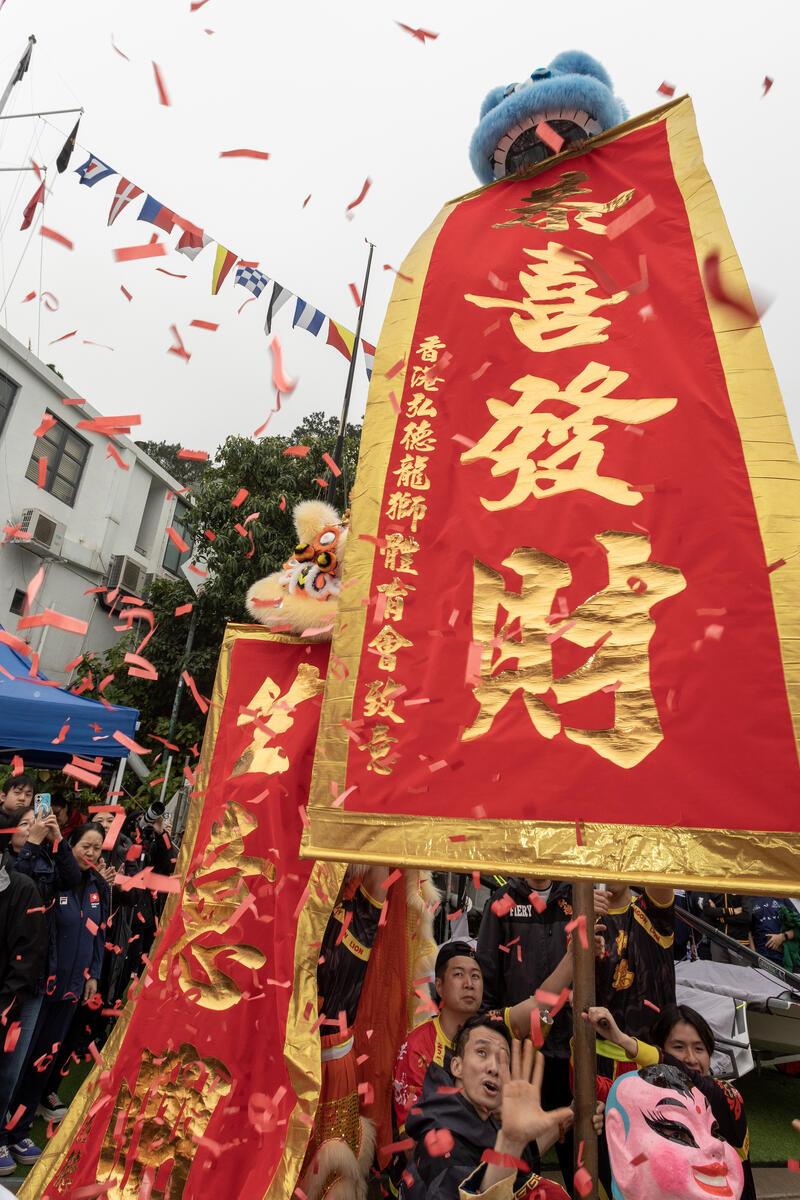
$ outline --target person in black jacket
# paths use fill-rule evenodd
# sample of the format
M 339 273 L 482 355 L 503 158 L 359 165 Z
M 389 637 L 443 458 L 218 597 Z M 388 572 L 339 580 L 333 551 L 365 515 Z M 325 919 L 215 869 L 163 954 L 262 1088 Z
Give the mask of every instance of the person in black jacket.
M 751 911 L 744 896 L 730 893 L 716 893 L 701 896 L 699 900 L 700 916 L 712 926 L 744 946 L 751 946 Z M 710 948 L 712 961 L 723 963 L 737 964 L 742 961 L 733 950 L 711 941 Z
M 21 1023 L 22 1010 L 35 996 L 46 963 L 48 942 L 46 924 L 37 890 L 31 880 L 20 874 L 9 872 L 3 866 L 0 870 L 0 1012 L 2 1019 L 0 1032 L 0 1112 L 5 1115 L 19 1071 L 16 1048 L 11 1045 L 6 1050 L 6 1042 L 13 1043 L 14 1033 L 26 1045 L 33 1029 L 26 1032 Z M 0 1136 L 0 1175 L 12 1174 L 15 1169 L 15 1160 L 10 1156 L 4 1137 Z
M 545 879 L 514 877 L 492 894 L 484 909 L 477 945 L 477 953 L 484 977 L 484 1006 L 489 1009 L 513 1006 L 536 991 L 564 957 L 567 947 L 566 927 L 572 918 L 572 893 L 569 884 Z M 566 1004 L 557 1015 L 544 1047 L 545 1067 L 541 1099 L 546 1109 L 568 1105 L 572 1098 L 569 1067 L 572 1009 Z M 574 1169 L 571 1135 L 555 1147 L 567 1190 L 571 1190 Z
M 442 1086 L 441 1073 L 428 1073 L 420 1102 L 411 1109 L 406 1126 L 407 1134 L 415 1140 L 414 1163 L 419 1181 L 414 1192 L 430 1200 L 458 1200 L 460 1187 L 476 1170 L 486 1149 L 511 1154 L 526 1164 L 526 1169 L 518 1172 L 514 1187 L 515 1194 L 526 1194 L 520 1189 L 542 1189 L 545 1196 L 565 1197 L 563 1190 L 555 1184 L 546 1185 L 539 1175 L 541 1156 L 573 1120 L 569 1107 L 546 1113 L 540 1110 L 537 1091 L 535 1108 L 540 1118 L 527 1145 L 505 1151 L 499 1122 L 504 1090 L 511 1077 L 512 1040 L 504 1023 L 485 1015 L 478 1015 L 469 1019 L 460 1031 L 451 1068 L 456 1088 Z M 530 1043 L 525 1043 L 529 1076 L 533 1058 Z
M 54 899 L 58 888 L 74 888 L 80 883 L 81 873 L 70 847 L 61 837 L 56 818 L 52 812 L 44 818 L 33 815 L 30 820 L 25 814 L 34 810 L 23 810 L 18 819 L 18 830 L 28 823 L 27 833 L 23 841 L 20 834 L 11 834 L 7 855 L 10 872 L 14 875 L 26 876 L 34 884 L 38 895 L 37 910 L 44 914 L 49 947 L 52 938 L 55 921 Z M 40 975 L 35 989 L 23 999 L 18 1013 L 19 1033 L 14 1050 L 5 1057 L 0 1068 L 0 1113 L 5 1113 L 25 1065 L 45 994 L 48 953 L 42 961 Z M 54 1092 L 49 1098 L 48 1113 L 54 1119 L 60 1119 L 67 1111 Z M 13 1163 L 7 1151 L 5 1157 Z
M 36 785 L 36 780 L 32 775 L 26 774 L 10 775 L 0 787 L 0 832 L 16 826 L 19 815 L 26 809 L 32 806 Z M 4 836 L 2 840 L 4 850 L 7 842 Z
M 109 909 L 108 886 L 95 868 L 101 856 L 104 831 L 100 826 L 89 823 L 74 831 L 69 839 L 79 871 L 77 887 L 56 887 L 54 898 L 54 916 L 52 921 L 46 992 L 28 1054 L 11 1106 L 14 1118 L 13 1135 L 17 1140 L 8 1146 L 12 1156 L 19 1164 L 26 1165 L 36 1161 L 42 1152 L 28 1136 L 39 1102 L 50 1093 L 55 1054 L 67 1035 L 81 1002 L 89 1003 L 97 993 L 104 952 L 105 926 Z

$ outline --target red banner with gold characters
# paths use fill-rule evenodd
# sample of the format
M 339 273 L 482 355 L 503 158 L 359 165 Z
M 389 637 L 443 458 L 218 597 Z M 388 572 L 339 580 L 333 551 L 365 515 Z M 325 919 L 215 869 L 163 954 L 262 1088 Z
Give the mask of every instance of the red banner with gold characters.
M 310 943 L 321 936 L 344 870 L 323 864 L 315 869 L 328 877 L 323 886 L 308 888 L 313 864 L 298 857 L 329 644 L 276 635 L 258 627 L 228 626 L 222 649 L 197 782 L 202 801 L 193 803 L 178 872 L 185 879 L 179 895 L 170 898 L 151 963 L 135 1001 L 129 1002 L 96 1067 L 21 1193 L 28 1197 L 101 1196 L 114 1200 L 151 1196 L 236 1197 L 290 1196 L 302 1162 L 319 1086 L 319 1039 L 308 1033 L 316 1012 L 316 964 L 319 953 Z M 301 946 L 296 975 L 295 934 L 301 913 L 308 944 Z M 298 1099 L 306 1117 L 297 1121 Z
M 728 293 L 746 296 L 746 285 L 702 155 L 690 100 L 683 98 L 594 139 L 587 145 L 448 204 L 405 261 L 384 326 L 367 406 L 341 605 L 323 706 L 304 854 L 444 866 L 629 880 L 792 890 L 800 865 L 800 816 L 797 738 L 800 716 L 800 470 L 761 330 L 732 305 L 706 297 L 702 266 L 717 253 Z

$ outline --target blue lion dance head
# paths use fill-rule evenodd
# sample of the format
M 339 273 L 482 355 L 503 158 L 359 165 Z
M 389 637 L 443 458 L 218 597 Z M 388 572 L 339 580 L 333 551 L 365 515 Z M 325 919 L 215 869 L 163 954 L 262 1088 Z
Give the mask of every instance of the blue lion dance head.
M 537 69 L 521 82 L 495 88 L 486 96 L 481 107 L 479 123 L 471 139 L 470 160 L 479 180 L 485 184 L 527 168 L 553 155 L 554 151 L 536 134 L 536 125 L 545 121 L 567 144 L 581 142 L 625 120 L 628 115 L 626 106 L 614 95 L 612 82 L 606 70 L 596 59 L 581 51 L 573 50 L 558 54 L 547 67 Z

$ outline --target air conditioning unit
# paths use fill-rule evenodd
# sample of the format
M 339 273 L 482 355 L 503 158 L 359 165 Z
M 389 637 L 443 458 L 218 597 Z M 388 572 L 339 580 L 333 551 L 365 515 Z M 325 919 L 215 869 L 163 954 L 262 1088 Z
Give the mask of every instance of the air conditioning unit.
M 139 599 L 145 599 L 151 582 L 151 577 L 142 566 L 126 555 L 115 555 L 112 559 L 106 582 L 109 592 L 119 588 L 119 595 L 131 595 Z
M 31 508 L 23 511 L 20 523 L 20 531 L 24 534 L 30 533 L 30 537 L 15 539 L 20 544 L 48 557 L 59 557 L 63 546 L 66 525 L 53 519 L 39 509 Z

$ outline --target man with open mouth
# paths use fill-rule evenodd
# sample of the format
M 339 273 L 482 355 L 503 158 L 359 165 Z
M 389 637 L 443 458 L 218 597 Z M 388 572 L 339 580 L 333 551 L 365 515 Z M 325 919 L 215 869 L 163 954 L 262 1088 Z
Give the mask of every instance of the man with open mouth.
M 428 1074 L 420 1102 L 411 1109 L 405 1128 L 415 1142 L 414 1162 L 427 1200 L 461 1200 L 478 1195 L 504 1200 L 537 1196 L 544 1200 L 567 1200 L 567 1194 L 560 1185 L 540 1177 L 540 1158 L 572 1123 L 572 1109 L 563 1108 L 545 1112 L 541 1107 L 541 1083 L 543 1061 L 530 1042 L 513 1041 L 505 1023 L 486 1014 L 470 1017 L 459 1033 L 450 1069 L 455 1086 L 443 1086 L 439 1075 Z M 512 1166 L 491 1162 L 483 1157 L 487 1150 L 517 1161 Z

